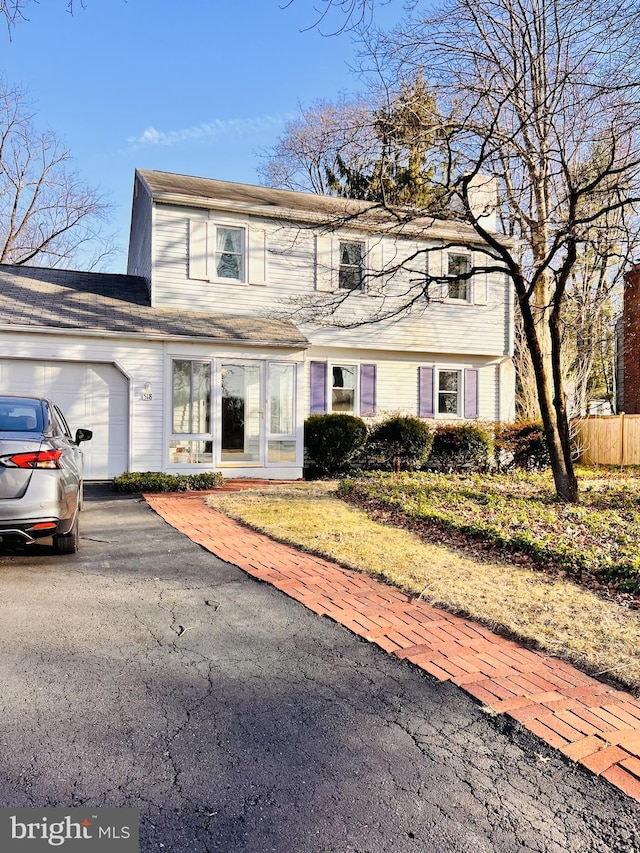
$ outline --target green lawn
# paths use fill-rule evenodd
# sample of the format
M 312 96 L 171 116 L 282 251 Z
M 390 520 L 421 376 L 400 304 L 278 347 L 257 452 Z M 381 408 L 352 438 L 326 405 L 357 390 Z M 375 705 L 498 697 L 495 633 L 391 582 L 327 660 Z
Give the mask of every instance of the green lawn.
M 556 500 L 550 474 L 450 475 L 423 473 L 396 476 L 381 474 L 346 480 L 339 490 L 346 499 L 370 507 L 383 507 L 394 513 L 475 539 L 490 543 L 511 554 L 520 554 L 543 566 L 559 569 L 587 585 L 605 584 L 633 594 L 640 594 L 640 478 L 619 474 L 582 471 L 580 504 L 568 505 Z

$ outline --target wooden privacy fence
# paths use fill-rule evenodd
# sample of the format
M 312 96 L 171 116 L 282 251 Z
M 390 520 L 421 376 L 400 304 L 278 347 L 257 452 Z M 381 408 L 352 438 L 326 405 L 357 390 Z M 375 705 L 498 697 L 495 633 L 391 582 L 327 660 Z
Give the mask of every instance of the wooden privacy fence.
M 627 465 L 640 465 L 640 415 L 630 415 L 622 413 L 617 415 L 589 416 L 574 422 L 575 441 L 580 453 L 580 462 L 589 465 L 593 464 L 622 466 Z

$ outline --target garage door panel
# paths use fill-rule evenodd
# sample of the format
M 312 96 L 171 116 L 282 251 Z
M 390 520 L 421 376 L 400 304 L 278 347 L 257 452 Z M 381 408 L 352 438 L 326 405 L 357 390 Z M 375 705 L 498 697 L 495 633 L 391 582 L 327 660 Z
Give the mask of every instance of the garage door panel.
M 128 463 L 129 401 L 128 379 L 112 364 L 99 363 L 51 362 L 21 359 L 0 359 L 0 391 L 9 394 L 29 394 L 47 397 L 55 401 L 63 412 L 73 433 L 80 427 L 91 429 L 94 433 L 92 441 L 82 444 L 86 479 L 109 479 L 127 470 Z

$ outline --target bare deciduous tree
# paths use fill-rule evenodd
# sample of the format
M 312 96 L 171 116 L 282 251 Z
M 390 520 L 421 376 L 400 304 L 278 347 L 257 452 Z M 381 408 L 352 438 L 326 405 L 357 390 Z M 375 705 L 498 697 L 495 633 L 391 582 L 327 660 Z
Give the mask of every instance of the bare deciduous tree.
M 632 50 L 639 31 L 639 13 L 627 4 L 605 1 L 590 9 L 575 0 L 456 0 L 432 19 L 413 21 L 411 27 L 395 34 L 393 48 L 404 63 L 432 61 L 442 99 L 457 104 L 463 117 L 452 133 L 452 144 L 465 164 L 464 175 L 453 184 L 474 229 L 503 260 L 514 283 L 535 378 L 537 394 L 558 495 L 566 501 L 577 501 L 577 485 L 571 458 L 570 434 L 562 369 L 563 315 L 568 287 L 596 233 L 605 235 L 637 204 L 640 161 L 636 138 L 640 124 L 640 90 Z M 515 252 L 496 236 L 487 233 L 469 209 L 468 176 L 481 172 L 493 175 L 499 182 L 503 213 L 524 251 Z
M 301 111 L 297 118 L 289 122 L 275 146 L 264 153 L 264 161 L 259 171 L 265 184 L 297 190 L 310 190 L 316 193 L 379 202 L 395 207 L 408 205 L 442 214 L 446 208 L 446 193 L 442 191 L 442 173 L 445 165 L 441 142 L 443 122 L 437 112 L 436 101 L 425 82 L 423 75 L 419 70 L 411 79 L 402 81 L 396 93 L 383 90 L 352 98 L 340 97 L 336 102 L 318 101 Z
M 77 259 L 79 251 L 92 242 L 96 247 L 101 242 L 100 229 L 110 207 L 102 195 L 88 185 L 70 169 L 70 153 L 51 132 L 41 132 L 36 129 L 23 91 L 0 83 L 0 264 L 45 264 L 53 266 L 65 266 Z
M 314 0 L 313 7 L 316 18 L 309 26 L 322 28 L 328 24 L 330 34 L 335 34 L 342 31 L 363 26 L 371 22 L 375 0 Z M 342 16 L 335 21 L 330 16 L 331 10 L 336 10 Z M 287 0 L 285 7 L 293 4 L 297 0 Z M 383 3 L 390 0 L 382 0 Z
M 264 160 L 259 169 L 263 181 L 268 185 L 329 195 L 332 191 L 328 174 L 337 172 L 339 159 L 349 163 L 362 163 L 374 159 L 377 141 L 373 132 L 371 116 L 376 107 L 372 97 L 347 97 L 342 95 L 333 102 L 321 100 L 301 109 L 298 117 L 288 123 L 274 148 L 264 153 Z
M 28 11 L 28 7 L 39 1 L 37 0 L 0 0 L 0 19 L 4 18 L 6 24 L 10 33 L 12 29 L 18 22 L 27 20 L 26 12 Z M 74 6 L 74 0 L 70 0 L 66 0 L 66 8 L 68 12 L 73 13 Z M 82 0 L 80 0 L 80 5 L 83 5 Z M 77 4 L 79 0 L 75 0 Z
M 485 243 L 488 269 L 504 266 L 515 287 L 558 497 L 571 503 L 579 498 L 573 463 L 563 370 L 563 321 L 568 290 L 579 268 L 581 256 L 599 233 L 605 237 L 612 225 L 631 216 L 640 199 L 640 83 L 635 52 L 640 34 L 640 12 L 635 5 L 612 0 L 586 5 L 580 0 L 450 0 L 438 10 L 425 16 L 416 11 L 391 33 L 368 32 L 365 44 L 377 67 L 398 81 L 425 69 L 437 98 L 439 112 L 447 117 L 444 142 L 449 150 L 450 171 L 445 182 L 453 210 Z M 487 219 L 473 202 L 473 189 L 482 174 L 494 178 L 499 190 L 497 210 L 508 240 L 486 228 Z M 407 308 L 416 308 L 415 287 L 407 299 Z M 423 278 L 423 296 L 429 299 L 429 276 Z

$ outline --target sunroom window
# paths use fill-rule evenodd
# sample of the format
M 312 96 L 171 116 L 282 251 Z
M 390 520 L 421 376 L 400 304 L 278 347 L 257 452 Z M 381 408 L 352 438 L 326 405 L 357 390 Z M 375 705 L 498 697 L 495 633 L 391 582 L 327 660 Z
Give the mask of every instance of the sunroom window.
M 296 368 L 294 364 L 281 363 L 271 363 L 269 365 L 268 382 L 268 463 L 295 463 L 296 459 L 297 447 L 295 435 L 295 408 Z
M 211 416 L 211 363 L 187 360 L 173 360 L 172 365 L 172 437 L 170 441 L 170 461 L 175 464 L 212 463 Z

